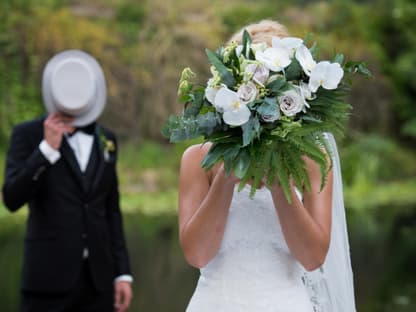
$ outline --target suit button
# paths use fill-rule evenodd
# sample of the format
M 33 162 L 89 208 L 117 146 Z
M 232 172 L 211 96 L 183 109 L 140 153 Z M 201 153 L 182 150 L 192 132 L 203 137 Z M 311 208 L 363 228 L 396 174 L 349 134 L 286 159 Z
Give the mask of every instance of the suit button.
M 83 233 L 82 236 L 83 239 L 87 238 L 87 234 L 85 233 Z

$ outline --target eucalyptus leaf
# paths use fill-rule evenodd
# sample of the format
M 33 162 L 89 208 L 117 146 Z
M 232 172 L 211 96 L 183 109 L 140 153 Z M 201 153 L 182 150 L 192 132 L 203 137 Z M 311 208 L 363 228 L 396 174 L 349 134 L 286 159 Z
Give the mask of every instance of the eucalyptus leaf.
M 198 115 L 196 120 L 198 125 L 199 132 L 204 135 L 207 136 L 213 133 L 216 127 L 221 124 L 221 120 L 217 113 L 212 112 L 208 112 L 208 113 L 202 115 Z
M 243 133 L 243 144 L 242 146 L 244 147 L 248 145 L 257 137 L 259 137 L 260 133 L 260 123 L 257 117 L 255 116 L 251 116 L 249 120 L 244 124 L 241 126 Z
M 199 113 L 204 101 L 204 93 L 203 89 L 193 93 L 192 101 L 188 102 L 188 103 L 184 111 L 184 116 L 187 117 L 195 116 Z
M 262 116 L 266 116 L 270 119 L 278 119 L 280 116 L 280 110 L 277 103 L 277 99 L 274 97 L 275 98 L 266 97 L 262 104 L 256 108 L 257 112 Z
M 343 63 L 345 58 L 343 54 L 341 53 L 337 53 L 339 54 L 336 54 L 333 60 L 334 63 L 339 63 L 341 66 Z
M 170 116 L 167 122 L 162 129 L 162 133 L 165 137 L 169 138 L 170 142 L 180 142 L 200 136 L 200 134 L 198 130 L 198 126 L 195 118 L 186 118 L 183 116 Z

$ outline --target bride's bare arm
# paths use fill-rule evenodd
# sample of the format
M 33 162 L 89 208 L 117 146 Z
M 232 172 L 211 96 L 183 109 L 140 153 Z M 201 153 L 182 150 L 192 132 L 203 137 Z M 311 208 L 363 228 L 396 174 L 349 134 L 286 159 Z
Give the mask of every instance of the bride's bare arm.
M 206 265 L 216 254 L 219 248 L 223 235 L 235 184 L 237 180 L 235 177 L 225 177 L 223 166 L 219 167 L 216 172 L 212 171 L 212 179 L 205 170 L 201 168 L 201 161 L 208 151 L 209 146 L 194 145 L 187 149 L 182 157 L 179 181 L 179 233 L 180 243 L 187 262 L 192 266 L 200 268 Z
M 303 198 L 303 203 L 299 199 L 292 184 L 291 191 L 292 204 L 288 203 L 284 195 L 283 191 L 278 185 L 274 185 L 271 189 L 272 196 L 280 221 L 283 233 L 287 244 L 293 256 L 309 271 L 318 268 L 324 261 L 329 248 L 331 225 L 331 213 L 332 199 L 333 177 L 332 171 L 329 173 L 326 185 L 322 191 L 320 191 L 320 175 L 319 166 L 309 158 L 305 158 L 306 163 L 311 185 L 311 192 L 304 191 Z

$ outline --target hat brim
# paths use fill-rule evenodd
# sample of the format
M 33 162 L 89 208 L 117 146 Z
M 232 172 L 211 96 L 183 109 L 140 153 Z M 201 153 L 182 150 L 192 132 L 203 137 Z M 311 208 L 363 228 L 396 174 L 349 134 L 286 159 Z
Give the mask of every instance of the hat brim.
M 60 63 L 65 59 L 74 58 L 82 59 L 89 64 L 94 74 L 96 81 L 96 94 L 93 105 L 90 106 L 88 110 L 79 115 L 75 116 L 71 126 L 84 126 L 96 121 L 103 111 L 106 103 L 106 99 L 107 91 L 105 77 L 102 68 L 94 58 L 85 52 L 78 50 L 66 50 L 55 55 L 47 64 L 43 72 L 42 85 L 42 94 L 45 107 L 49 113 L 57 112 L 58 110 L 54 101 L 51 90 L 51 78 L 55 68 Z

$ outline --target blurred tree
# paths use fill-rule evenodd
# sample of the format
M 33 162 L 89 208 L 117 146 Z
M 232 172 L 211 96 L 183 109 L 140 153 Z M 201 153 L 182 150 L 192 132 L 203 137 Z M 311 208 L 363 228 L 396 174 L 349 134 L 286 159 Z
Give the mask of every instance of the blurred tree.
M 373 35 L 383 51 L 381 67 L 391 79 L 392 84 L 395 92 L 394 97 L 395 126 L 398 135 L 400 134 L 416 137 L 416 106 L 414 100 L 416 96 L 416 80 L 412 78 L 416 62 L 416 26 L 415 22 L 416 16 L 416 3 L 411 0 L 396 0 L 390 1 L 384 0 L 380 0 L 375 10 L 375 18 L 372 27 Z M 415 138 L 412 143 L 416 143 Z

